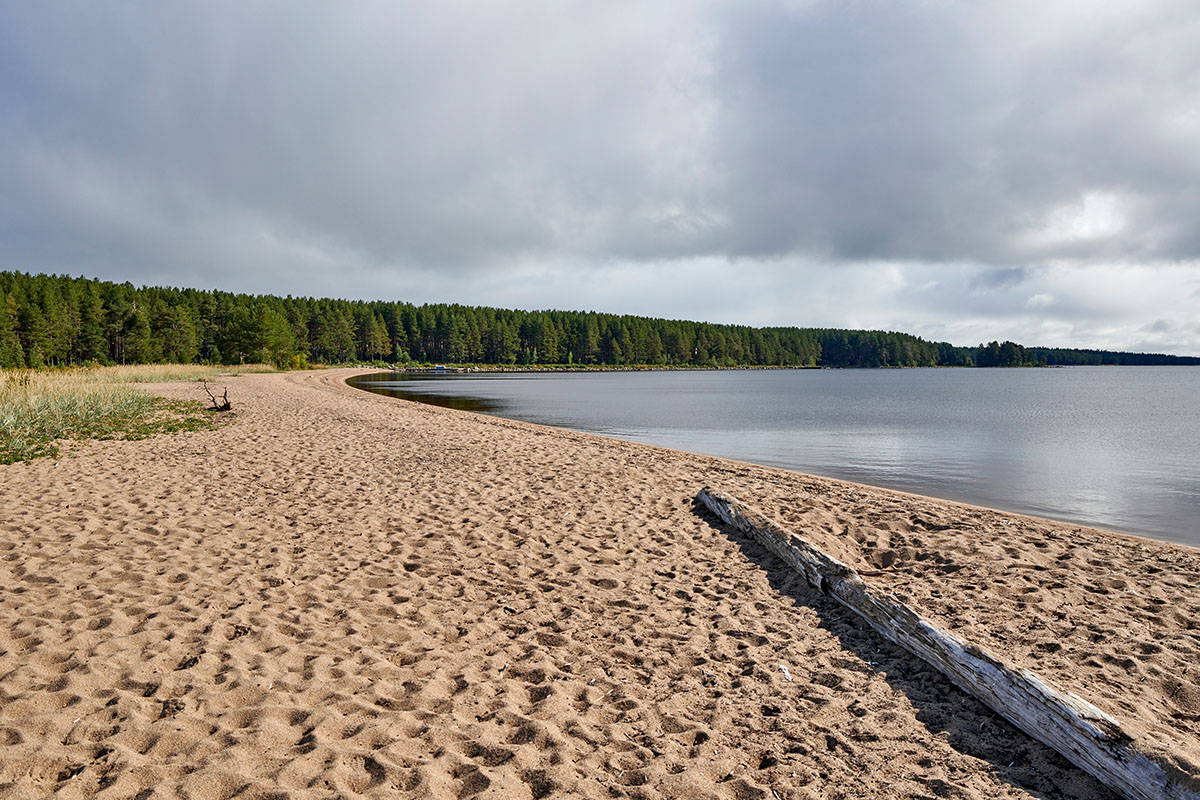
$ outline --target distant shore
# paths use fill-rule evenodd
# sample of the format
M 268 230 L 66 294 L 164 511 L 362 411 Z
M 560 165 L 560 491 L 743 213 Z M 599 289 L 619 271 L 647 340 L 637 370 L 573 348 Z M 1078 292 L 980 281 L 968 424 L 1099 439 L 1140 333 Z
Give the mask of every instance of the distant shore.
M 497 365 L 480 364 L 476 365 L 447 365 L 375 367 L 361 367 L 370 371 L 416 374 L 511 373 L 574 373 L 619 372 L 689 371 L 773 370 L 811 369 L 834 369 L 830 367 L 810 366 L 758 366 L 754 365 L 732 366 L 641 365 Z
M 41 796 L 60 791 L 138 796 L 465 797 L 723 797 L 929 796 L 955 789 L 964 798 L 1110 797 L 1105 790 L 862 626 L 752 543 L 698 512 L 691 498 L 704 485 L 735 495 L 867 574 L 872 585 L 900 596 L 928 618 L 1103 708 L 1186 774 L 1200 775 L 1199 549 L 703 456 L 390 399 L 351 389 L 343 381 L 367 369 L 238 376 L 227 381 L 236 419 L 218 430 L 71 446 L 68 457 L 0 466 L 5 509 L 0 544 L 0 795 Z M 196 399 L 196 384 L 152 386 L 171 399 Z
M 859 369 L 880 370 L 925 369 L 968 369 L 961 366 L 899 366 L 853 367 L 810 365 L 744 365 L 722 366 L 660 365 L 510 365 L 473 364 L 469 365 L 425 365 L 373 367 L 363 366 L 355 368 L 369 371 L 420 374 L 515 373 L 567 373 L 676 371 L 695 372 L 720 371 L 834 370 L 855 370 Z M 1015 368 L 1048 368 L 1045 364 L 1025 365 Z

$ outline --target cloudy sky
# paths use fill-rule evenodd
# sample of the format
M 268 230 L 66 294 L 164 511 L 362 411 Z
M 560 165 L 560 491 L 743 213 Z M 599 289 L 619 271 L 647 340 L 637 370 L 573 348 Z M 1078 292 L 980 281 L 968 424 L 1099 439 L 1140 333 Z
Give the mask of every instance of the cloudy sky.
M 529 0 L 501 2 L 76 2 L 0 0 L 0 268 L 250 292 L 597 310 L 750 324 L 844 326 L 903 330 L 964 345 L 1000 337 L 1035 344 L 1200 354 L 1200 20 L 1194 0 L 914 0 L 910 2 Z

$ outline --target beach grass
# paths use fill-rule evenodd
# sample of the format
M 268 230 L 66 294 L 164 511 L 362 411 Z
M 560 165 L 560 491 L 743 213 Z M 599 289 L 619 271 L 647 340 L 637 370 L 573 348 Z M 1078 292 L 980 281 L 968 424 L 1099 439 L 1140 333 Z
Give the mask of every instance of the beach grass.
M 38 370 L 0 370 L 0 465 L 60 454 L 61 441 L 97 439 L 140 439 L 161 433 L 210 429 L 217 424 L 217 417 L 198 401 L 172 401 L 156 397 L 132 384 L 184 380 L 204 380 L 246 372 L 275 371 L 264 365 L 245 365 L 234 368 L 187 365 L 133 365 L 125 366 Z
M 126 365 L 103 367 L 85 367 L 63 370 L 64 373 L 85 373 L 89 380 L 111 383 L 154 383 L 158 382 L 211 380 L 218 377 L 235 376 L 242 374 L 269 373 L 278 371 L 277 367 L 267 364 L 246 364 L 234 366 L 216 366 L 185 364 L 147 364 L 145 365 Z

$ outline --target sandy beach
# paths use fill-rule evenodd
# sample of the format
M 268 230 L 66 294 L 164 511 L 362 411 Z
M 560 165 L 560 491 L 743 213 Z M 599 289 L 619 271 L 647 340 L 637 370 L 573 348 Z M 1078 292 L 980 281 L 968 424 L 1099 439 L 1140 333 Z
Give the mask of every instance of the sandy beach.
M 1112 713 L 1152 753 L 1186 773 L 1200 775 L 1200 550 L 778 470 L 385 398 L 344 386 L 353 370 L 240 376 L 227 381 L 234 419 L 216 431 L 70 446 L 63 457 L 0 467 L 0 798 L 544 798 L 1111 798 L 1093 779 L 1006 723 L 806 584 L 766 551 L 697 510 L 692 497 L 705 485 L 734 495 L 858 569 L 944 627 Z M 204 399 L 197 383 L 148 387 L 172 398 Z

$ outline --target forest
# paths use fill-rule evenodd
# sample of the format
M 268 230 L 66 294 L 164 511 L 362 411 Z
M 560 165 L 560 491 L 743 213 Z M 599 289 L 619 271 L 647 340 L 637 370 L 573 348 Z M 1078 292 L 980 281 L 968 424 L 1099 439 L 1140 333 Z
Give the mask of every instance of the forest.
M 462 305 L 285 297 L 182 288 L 144 287 L 86 278 L 0 271 L 0 368 L 85 364 L 194 363 L 224 364 L 271 363 L 283 368 L 301 368 L 314 363 L 428 363 L 520 365 L 873 367 L 1200 364 L 1200 358 L 1151 354 L 1027 347 L 1008 341 L 961 347 L 899 332 L 792 327 L 754 327 L 576 311 L 524 311 Z

